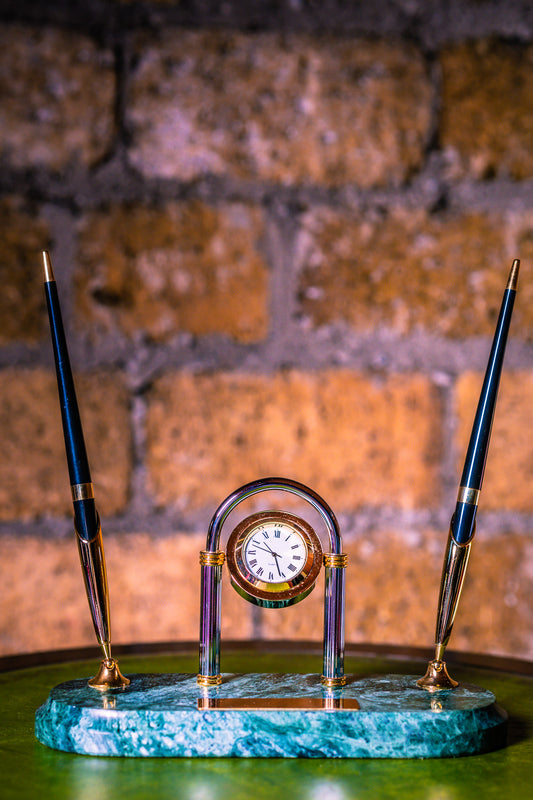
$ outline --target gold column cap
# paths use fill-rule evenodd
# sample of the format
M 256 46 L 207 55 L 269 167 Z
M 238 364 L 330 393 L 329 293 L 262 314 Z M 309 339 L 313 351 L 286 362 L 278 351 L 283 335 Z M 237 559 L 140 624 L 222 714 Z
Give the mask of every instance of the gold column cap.
M 213 676 L 207 675 L 197 674 L 197 684 L 201 686 L 208 687 L 218 686 L 222 683 L 222 678 L 220 674 L 214 675 Z
M 342 553 L 338 554 L 330 553 L 325 553 L 323 556 L 323 563 L 325 567 L 334 568 L 346 568 L 347 564 L 348 558 L 347 554 Z
M 225 558 L 225 553 L 222 551 L 200 551 L 200 555 L 199 559 L 202 566 L 220 566 L 224 564 Z

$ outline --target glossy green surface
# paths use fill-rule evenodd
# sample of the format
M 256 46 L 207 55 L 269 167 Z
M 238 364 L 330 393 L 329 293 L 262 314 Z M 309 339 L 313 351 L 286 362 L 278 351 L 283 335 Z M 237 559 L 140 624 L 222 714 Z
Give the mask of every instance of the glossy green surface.
M 265 798 L 300 800 L 332 800 L 398 798 L 428 800 L 450 800 L 533 796 L 533 679 L 481 669 L 453 668 L 454 678 L 490 689 L 510 715 L 509 744 L 505 749 L 485 755 L 454 759 L 416 761 L 232 759 L 127 759 L 78 756 L 47 749 L 33 737 L 34 713 L 57 683 L 94 674 L 97 664 L 93 661 L 12 671 L 0 674 L 1 698 L 0 757 L 0 796 L 2 800 L 44 797 L 110 800 L 165 800 L 170 797 L 185 800 L 261 800 Z M 224 653 L 224 671 L 267 671 L 320 672 L 321 656 L 279 654 L 269 655 Z M 189 672 L 197 668 L 196 654 L 167 656 L 121 657 L 120 664 L 123 672 Z M 347 657 L 346 670 L 363 675 L 388 673 L 422 674 L 426 666 L 419 662 Z

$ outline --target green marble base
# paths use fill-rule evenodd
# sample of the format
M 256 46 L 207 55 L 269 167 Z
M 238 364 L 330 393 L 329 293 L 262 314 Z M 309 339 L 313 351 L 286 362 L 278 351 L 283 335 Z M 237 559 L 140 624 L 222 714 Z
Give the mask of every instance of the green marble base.
M 198 687 L 195 674 L 130 674 L 131 684 L 124 689 L 102 693 L 87 686 L 86 680 L 70 681 L 54 688 L 45 704 L 36 713 L 35 733 L 40 742 L 52 748 L 69 752 L 103 756 L 214 757 L 395 758 L 434 758 L 479 754 L 505 745 L 507 714 L 497 706 L 492 692 L 464 683 L 454 690 L 433 695 L 416 687 L 417 676 L 392 675 L 369 677 L 348 676 L 346 687 L 329 692 L 321 686 L 318 674 L 259 674 L 224 674 L 221 687 L 205 689 Z M 278 708 L 272 708 L 272 698 L 279 698 Z M 235 701 L 244 708 L 230 708 Z M 251 697 L 258 705 L 251 708 Z

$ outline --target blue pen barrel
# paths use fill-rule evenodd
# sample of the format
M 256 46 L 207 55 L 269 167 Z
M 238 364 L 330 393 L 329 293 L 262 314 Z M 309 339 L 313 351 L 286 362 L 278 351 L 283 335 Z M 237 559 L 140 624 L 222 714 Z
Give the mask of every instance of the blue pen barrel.
M 92 541 L 98 533 L 98 516 L 94 499 L 88 499 L 79 501 L 73 503 L 74 507 L 75 528 L 78 535 L 83 541 L 88 542 Z
M 482 484 L 500 380 L 508 335 L 516 293 L 515 289 L 507 289 L 504 294 L 480 397 L 467 452 L 461 480 L 461 486 L 480 490 Z
M 59 304 L 57 289 L 55 282 L 49 281 L 44 284 L 49 316 L 55 362 L 61 413 L 70 481 L 71 485 L 90 483 L 91 478 L 79 411 Z
M 64 438 L 70 482 L 71 486 L 91 485 L 91 477 L 75 389 L 59 302 L 56 284 L 54 280 L 44 282 L 45 293 L 48 310 L 55 363 Z M 91 541 L 96 536 L 98 528 L 96 506 L 93 498 L 86 498 L 74 502 L 75 527 L 78 534 L 85 542 Z
M 475 532 L 475 525 L 477 505 L 466 503 L 457 503 L 455 512 L 452 518 L 450 528 L 452 536 L 457 543 L 463 545 L 471 541 Z

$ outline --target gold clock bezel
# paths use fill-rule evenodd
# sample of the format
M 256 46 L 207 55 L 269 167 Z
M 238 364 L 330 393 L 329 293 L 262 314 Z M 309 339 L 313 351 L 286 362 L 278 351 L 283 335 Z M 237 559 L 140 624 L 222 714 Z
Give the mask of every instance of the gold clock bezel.
M 271 510 L 250 515 L 239 523 L 231 533 L 226 548 L 226 558 L 231 581 L 234 588 L 244 599 L 258 606 L 269 608 L 280 608 L 295 604 L 305 598 L 313 589 L 322 565 L 323 555 L 321 543 L 313 528 L 303 519 L 287 512 Z M 279 522 L 291 526 L 303 539 L 306 547 L 307 555 L 303 569 L 294 578 L 281 582 L 264 581 L 252 574 L 245 564 L 243 553 L 246 542 L 259 526 L 272 522 Z

